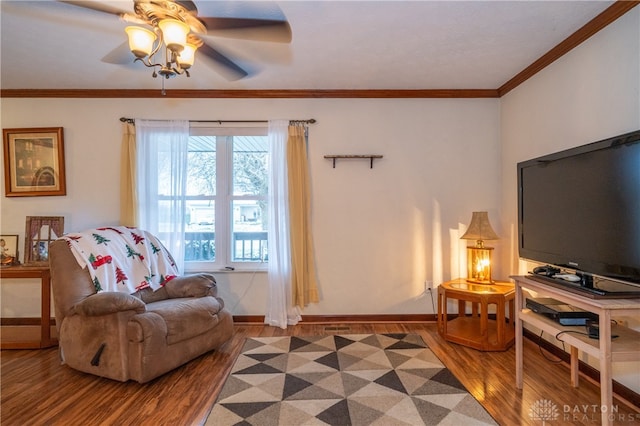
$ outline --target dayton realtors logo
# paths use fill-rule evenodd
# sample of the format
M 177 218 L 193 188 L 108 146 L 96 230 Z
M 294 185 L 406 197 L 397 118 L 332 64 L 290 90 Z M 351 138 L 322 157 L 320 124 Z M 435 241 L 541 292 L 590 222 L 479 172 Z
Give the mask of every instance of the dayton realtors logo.
M 613 405 L 609 407 L 605 405 L 590 404 L 578 405 L 563 405 L 561 411 L 556 404 L 549 400 L 542 399 L 533 403 L 529 409 L 529 417 L 535 421 L 541 421 L 543 425 L 553 421 L 572 422 L 590 422 L 599 423 L 602 418 L 602 414 L 605 412 L 610 421 L 631 423 L 640 422 L 640 414 L 636 413 L 619 413 L 619 409 L 618 405 Z
M 547 421 L 557 420 L 560 416 L 558 408 L 554 403 L 548 400 L 538 400 L 530 406 L 529 411 L 529 415 L 532 420 L 542 421 L 542 424 L 545 425 Z

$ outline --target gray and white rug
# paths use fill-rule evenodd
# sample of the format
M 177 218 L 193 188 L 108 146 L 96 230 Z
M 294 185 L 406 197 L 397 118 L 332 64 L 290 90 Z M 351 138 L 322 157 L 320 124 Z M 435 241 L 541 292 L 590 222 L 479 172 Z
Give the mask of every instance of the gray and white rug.
M 206 425 L 224 426 L 229 425 L 263 426 L 326 425 L 484 425 L 497 423 L 468 392 L 416 334 L 363 334 L 359 335 L 331 335 L 327 336 L 248 338 L 207 420 Z

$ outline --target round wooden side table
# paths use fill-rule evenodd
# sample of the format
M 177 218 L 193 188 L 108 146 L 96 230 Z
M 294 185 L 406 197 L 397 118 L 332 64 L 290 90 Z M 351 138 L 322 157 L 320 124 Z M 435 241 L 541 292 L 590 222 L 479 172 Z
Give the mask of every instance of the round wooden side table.
M 446 340 L 483 351 L 505 351 L 513 344 L 515 339 L 514 284 L 510 282 L 496 281 L 491 284 L 478 284 L 469 282 L 464 279 L 458 279 L 442 283 L 438 289 L 438 313 L 437 318 L 439 334 Z M 447 309 L 449 299 L 457 300 L 457 314 L 448 314 Z M 469 304 L 472 312 L 467 313 Z M 488 312 L 493 304 L 492 313 Z

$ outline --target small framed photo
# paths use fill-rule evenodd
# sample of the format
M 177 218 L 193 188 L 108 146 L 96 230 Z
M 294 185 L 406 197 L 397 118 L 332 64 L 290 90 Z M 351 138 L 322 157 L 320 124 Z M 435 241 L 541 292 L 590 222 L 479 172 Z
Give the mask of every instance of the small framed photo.
M 0 266 L 12 266 L 18 264 L 18 235 L 0 235 Z
M 5 195 L 9 197 L 32 196 L 49 196 L 66 195 L 66 182 L 64 158 L 63 127 L 52 127 L 50 128 L 27 128 L 3 129 L 4 151 Z
M 49 246 L 50 243 L 63 235 L 64 227 L 64 217 L 51 217 L 29 216 L 26 219 L 25 241 L 24 264 L 36 266 L 48 264 Z

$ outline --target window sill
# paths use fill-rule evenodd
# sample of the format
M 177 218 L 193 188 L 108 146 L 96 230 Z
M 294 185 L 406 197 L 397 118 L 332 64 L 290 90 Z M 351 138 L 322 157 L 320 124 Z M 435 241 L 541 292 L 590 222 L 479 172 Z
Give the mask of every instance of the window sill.
M 189 269 L 185 270 L 185 274 L 210 273 L 220 274 L 221 273 L 227 274 L 242 273 L 268 273 L 267 268 L 244 267 L 242 268 L 236 268 L 232 270 L 224 268 L 203 268 Z

